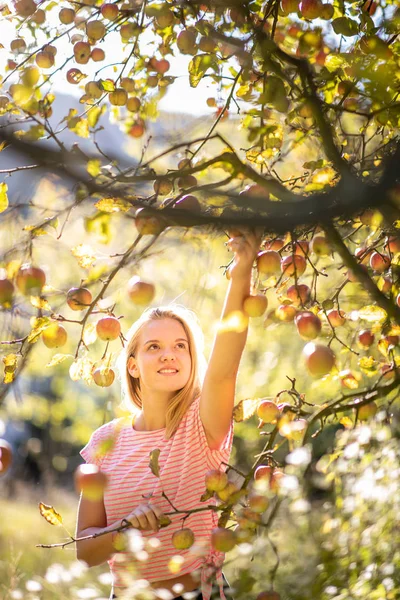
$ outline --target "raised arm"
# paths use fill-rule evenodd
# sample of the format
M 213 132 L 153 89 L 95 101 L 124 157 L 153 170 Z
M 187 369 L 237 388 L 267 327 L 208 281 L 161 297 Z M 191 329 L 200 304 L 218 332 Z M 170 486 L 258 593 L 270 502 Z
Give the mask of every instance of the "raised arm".
M 231 276 L 222 312 L 220 326 L 215 337 L 202 391 L 200 402 L 200 415 L 210 448 L 218 450 L 229 430 L 234 403 L 236 379 L 240 361 L 245 346 L 247 335 L 247 318 L 243 312 L 243 301 L 250 294 L 252 267 L 260 245 L 260 237 L 253 232 L 243 230 L 243 234 L 229 239 L 228 246 L 234 253 L 234 262 L 231 268 Z M 229 330 L 223 326 L 234 313 L 239 313 L 238 323 L 240 328 Z

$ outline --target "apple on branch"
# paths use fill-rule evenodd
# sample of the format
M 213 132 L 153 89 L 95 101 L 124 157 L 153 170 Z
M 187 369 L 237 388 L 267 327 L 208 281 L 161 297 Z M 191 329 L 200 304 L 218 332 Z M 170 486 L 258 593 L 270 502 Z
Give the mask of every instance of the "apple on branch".
M 120 321 L 115 317 L 111 316 L 107 316 L 99 319 L 96 325 L 96 331 L 97 335 L 101 340 L 106 341 L 110 341 L 114 340 L 118 338 L 121 332 Z
M 4 475 L 10 467 L 12 462 L 12 449 L 10 444 L 4 439 L 0 439 L 0 476 Z
M 93 464 L 83 464 L 77 468 L 74 475 L 75 486 L 77 493 L 82 493 L 83 497 L 93 502 L 101 500 L 103 497 L 103 493 L 107 485 L 107 478 L 106 474 L 102 472 L 98 466 Z
M 142 306 L 150 304 L 154 298 L 155 294 L 155 286 L 151 283 L 146 282 L 141 280 L 139 276 L 133 276 L 128 283 L 128 295 L 131 300 L 136 304 Z
M 183 528 L 174 532 L 172 536 L 172 543 L 175 548 L 179 550 L 182 550 L 190 548 L 193 545 L 195 538 L 193 531 L 189 528 Z
M 213 492 L 218 492 L 224 489 L 228 483 L 228 477 L 226 472 L 221 470 L 216 469 L 212 469 L 206 472 L 205 479 L 205 485 L 207 490 Z
M 66 344 L 68 337 L 66 329 L 61 325 L 57 323 L 51 323 L 42 333 L 42 339 L 45 345 L 49 348 L 58 348 L 63 346 Z
M 67 303 L 70 308 L 75 311 L 79 311 L 84 309 L 90 306 L 92 302 L 92 295 L 89 289 L 82 287 L 78 288 L 70 288 L 67 293 Z
M 212 529 L 211 536 L 211 544 L 214 549 L 221 552 L 228 552 L 233 549 L 236 544 L 236 538 L 234 533 L 232 530 L 221 527 L 217 527 Z

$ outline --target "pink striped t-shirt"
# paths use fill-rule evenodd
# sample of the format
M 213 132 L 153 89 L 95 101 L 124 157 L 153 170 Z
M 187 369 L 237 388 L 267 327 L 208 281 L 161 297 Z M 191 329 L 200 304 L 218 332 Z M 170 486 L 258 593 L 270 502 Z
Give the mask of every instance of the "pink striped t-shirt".
M 89 442 L 80 452 L 86 462 L 97 464 L 108 477 L 108 485 L 104 492 L 104 504 L 108 525 L 128 516 L 131 511 L 141 503 L 150 501 L 145 496 L 152 494 L 151 502 L 159 506 L 163 513 L 172 513 L 173 509 L 167 500 L 161 495 L 163 491 L 177 510 L 194 509 L 217 503 L 213 497 L 201 503 L 200 498 L 205 491 L 205 473 L 211 469 L 227 470 L 223 462 L 228 463 L 232 447 L 233 435 L 233 420 L 229 431 L 219 450 L 210 450 L 199 412 L 200 397 L 192 402 L 173 437 L 168 440 L 164 439 L 165 429 L 149 431 L 137 431 L 133 428 L 132 417 L 119 418 L 105 424 L 93 433 Z M 198 570 L 201 577 L 201 586 L 204 600 L 209 600 L 213 577 L 220 586 L 221 597 L 225 598 L 222 588 L 222 566 L 225 554 L 211 548 L 210 534 L 213 527 L 217 527 L 219 513 L 212 510 L 189 514 L 182 525 L 182 514 L 169 515 L 173 523 L 155 533 L 151 531 L 141 531 L 142 538 L 158 538 L 161 543 L 148 545 L 138 561 L 137 554 L 127 551 L 115 553 L 108 561 L 113 578 L 114 593 L 128 588 L 133 579 L 145 579 L 150 582 L 166 580 Z M 183 526 L 191 528 L 195 536 L 195 543 L 190 549 L 176 550 L 171 542 L 172 534 Z M 157 448 L 161 451 L 158 459 L 160 478 L 154 475 L 149 466 L 149 454 Z M 169 560 L 178 555 L 181 569 L 175 571 Z

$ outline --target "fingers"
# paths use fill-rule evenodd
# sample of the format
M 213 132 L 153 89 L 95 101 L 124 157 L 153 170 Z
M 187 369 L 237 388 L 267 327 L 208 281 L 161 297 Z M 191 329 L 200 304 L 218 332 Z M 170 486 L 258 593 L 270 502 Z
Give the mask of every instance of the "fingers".
M 128 516 L 127 520 L 131 523 L 133 527 L 143 530 L 152 530 L 156 532 L 159 530 L 158 518 L 163 514 L 161 510 L 156 506 L 149 503 L 140 505 Z

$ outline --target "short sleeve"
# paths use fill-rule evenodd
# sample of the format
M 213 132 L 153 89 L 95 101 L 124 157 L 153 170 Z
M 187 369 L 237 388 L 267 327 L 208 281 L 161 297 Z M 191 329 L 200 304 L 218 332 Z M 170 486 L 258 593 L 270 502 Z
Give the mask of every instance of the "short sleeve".
M 210 449 L 205 432 L 203 424 L 201 420 L 199 410 L 200 402 L 200 398 L 198 398 L 194 401 L 189 414 L 189 416 L 192 422 L 193 432 L 198 443 L 205 456 L 208 469 L 220 469 L 225 470 L 226 466 L 221 464 L 222 462 L 227 463 L 229 462 L 233 441 L 233 415 L 232 417 L 229 430 L 219 449 Z
M 94 464 L 101 467 L 107 452 L 112 447 L 113 438 L 112 421 L 95 430 L 92 434 L 89 441 L 80 452 L 81 457 L 82 456 L 86 463 Z

